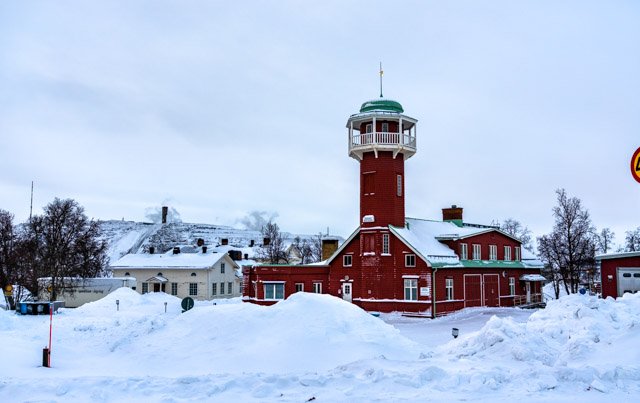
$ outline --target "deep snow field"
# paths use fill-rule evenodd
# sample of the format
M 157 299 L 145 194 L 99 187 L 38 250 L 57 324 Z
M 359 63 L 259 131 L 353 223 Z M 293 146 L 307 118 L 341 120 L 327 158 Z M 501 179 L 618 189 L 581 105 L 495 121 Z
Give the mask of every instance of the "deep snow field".
M 568 296 L 550 302 L 546 309 L 535 311 L 506 308 L 473 308 L 433 320 L 384 313 L 379 319 L 342 300 L 326 295 L 299 293 L 269 308 L 232 300 L 197 303 L 193 310 L 181 314 L 180 299 L 161 293 L 141 295 L 124 287 L 100 300 L 76 309 L 64 309 L 53 317 L 52 368 L 41 368 L 42 348 L 48 344 L 49 316 L 19 316 L 0 309 L 0 402 L 203 401 L 240 402 L 285 402 L 438 401 L 623 402 L 640 401 L 640 295 L 627 295 L 617 301 L 579 295 Z M 460 328 L 460 337 L 454 340 L 451 336 L 451 327 Z M 120 301 L 120 311 L 116 311 L 115 299 Z

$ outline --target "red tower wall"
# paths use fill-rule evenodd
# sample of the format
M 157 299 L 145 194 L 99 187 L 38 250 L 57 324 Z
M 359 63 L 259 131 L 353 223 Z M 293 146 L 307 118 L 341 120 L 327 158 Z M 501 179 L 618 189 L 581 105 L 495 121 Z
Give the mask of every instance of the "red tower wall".
M 404 181 L 404 157 L 399 153 L 394 159 L 391 151 L 378 152 L 378 157 L 372 152 L 365 153 L 360 164 L 360 222 L 363 228 L 370 227 L 385 227 L 392 225 L 399 227 L 404 227 L 405 211 L 404 202 L 405 196 Z M 397 186 L 397 178 L 399 174 L 402 178 L 401 195 L 398 197 Z M 363 217 L 367 215 L 374 215 L 375 222 L 363 223 Z

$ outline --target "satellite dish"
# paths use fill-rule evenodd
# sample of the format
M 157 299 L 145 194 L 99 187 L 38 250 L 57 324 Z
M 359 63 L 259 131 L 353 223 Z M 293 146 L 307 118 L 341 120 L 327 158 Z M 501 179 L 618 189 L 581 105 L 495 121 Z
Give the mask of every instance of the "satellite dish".
M 191 297 L 187 297 L 182 300 L 181 305 L 183 309 L 183 312 L 185 312 L 193 308 L 194 306 L 194 301 Z

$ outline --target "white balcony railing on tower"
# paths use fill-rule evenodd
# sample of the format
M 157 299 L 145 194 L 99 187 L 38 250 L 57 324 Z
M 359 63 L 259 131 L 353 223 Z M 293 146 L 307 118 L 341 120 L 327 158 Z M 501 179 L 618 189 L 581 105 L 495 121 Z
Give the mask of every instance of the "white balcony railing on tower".
M 381 145 L 396 145 L 414 148 L 416 147 L 416 137 L 408 134 L 387 132 L 377 132 L 373 133 L 369 133 L 353 134 L 351 140 L 351 147 L 355 147 L 378 144 Z

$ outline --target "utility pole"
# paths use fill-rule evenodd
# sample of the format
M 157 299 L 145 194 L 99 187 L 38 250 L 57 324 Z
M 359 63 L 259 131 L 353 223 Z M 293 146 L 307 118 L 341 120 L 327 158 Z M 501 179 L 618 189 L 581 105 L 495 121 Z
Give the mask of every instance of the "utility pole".
M 33 221 L 32 220 L 32 215 L 33 199 L 33 195 L 34 181 L 32 181 L 31 188 L 31 196 L 30 211 L 29 222 Z

